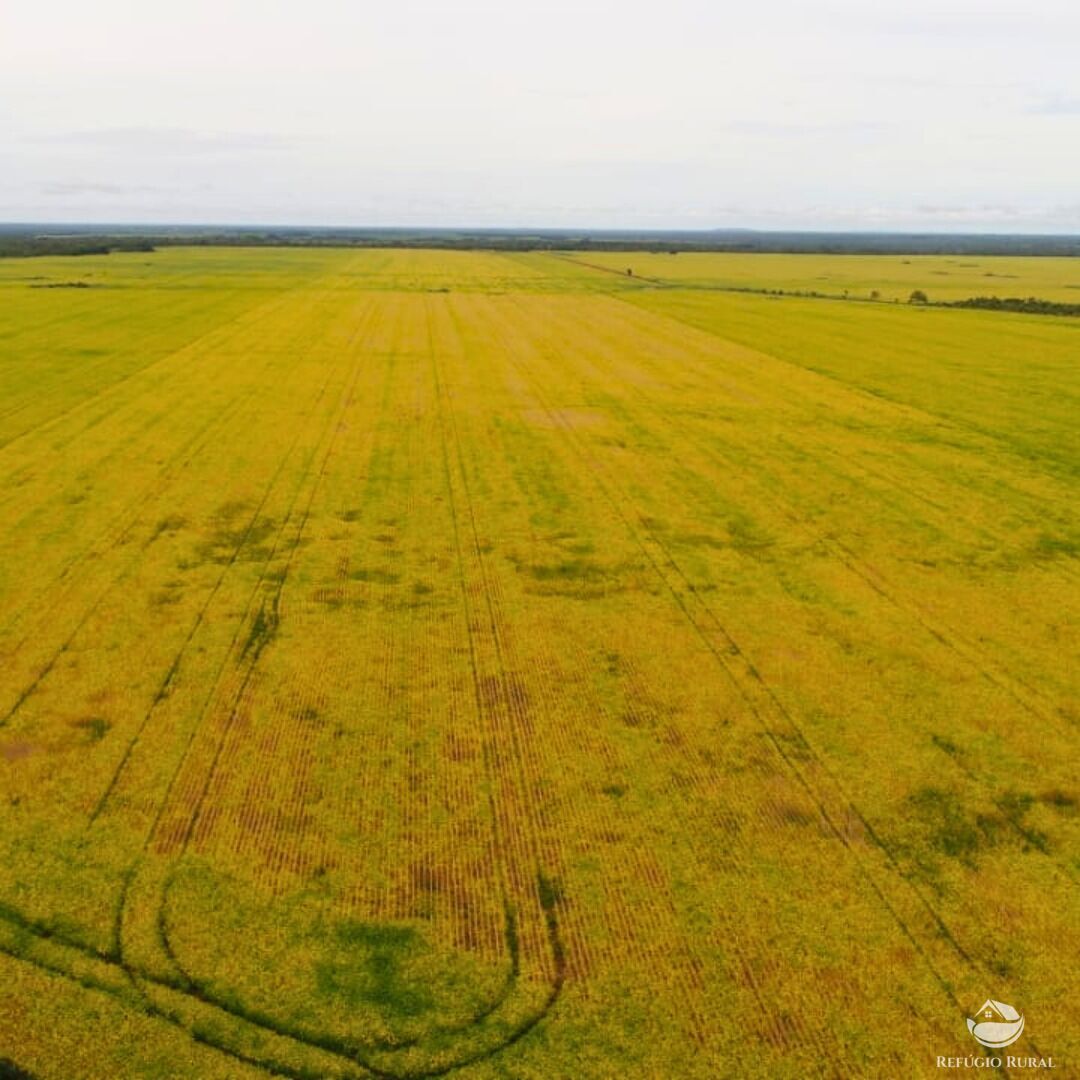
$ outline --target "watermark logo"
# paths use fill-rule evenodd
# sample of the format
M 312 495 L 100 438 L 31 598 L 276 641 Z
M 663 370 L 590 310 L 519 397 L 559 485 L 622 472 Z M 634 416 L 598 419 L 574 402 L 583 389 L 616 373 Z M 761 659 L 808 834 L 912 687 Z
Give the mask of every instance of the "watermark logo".
M 1025 1017 L 1009 1004 L 989 998 L 972 1017 L 966 1019 L 967 1030 L 977 1042 L 989 1050 L 989 1054 L 967 1054 L 960 1056 L 937 1056 L 936 1062 L 938 1069 L 957 1070 L 977 1069 L 1000 1070 L 1056 1069 L 1058 1064 L 1052 1056 L 1004 1056 L 996 1052 L 1013 1045 L 1025 1029 Z
M 967 1027 L 973 1038 L 983 1046 L 992 1049 L 999 1049 L 1012 1045 L 1024 1031 L 1025 1017 L 1010 1005 L 990 998 L 979 1008 L 975 1018 L 967 1018 Z

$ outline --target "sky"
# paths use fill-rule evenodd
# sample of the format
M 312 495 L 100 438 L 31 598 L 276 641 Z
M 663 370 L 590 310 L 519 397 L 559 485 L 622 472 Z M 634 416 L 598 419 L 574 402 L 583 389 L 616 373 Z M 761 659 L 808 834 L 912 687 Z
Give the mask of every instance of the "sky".
M 0 221 L 618 228 L 728 228 L 1080 232 L 1080 4 L 1075 0 L 961 0 L 740 1 L 640 0 L 183 0 L 0 0 Z

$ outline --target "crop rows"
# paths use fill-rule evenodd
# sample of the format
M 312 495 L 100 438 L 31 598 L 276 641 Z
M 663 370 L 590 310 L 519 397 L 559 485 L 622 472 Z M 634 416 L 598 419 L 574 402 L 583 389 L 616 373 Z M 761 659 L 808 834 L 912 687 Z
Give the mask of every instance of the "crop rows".
M 0 450 L 0 784 L 0 966 L 16 987 L 50 985 L 87 1077 L 110 1075 L 109 1055 L 191 1054 L 178 1074 L 294 1077 L 809 1076 L 931 1075 L 934 1056 L 963 1046 L 967 1011 L 988 995 L 1026 1004 L 1030 1052 L 1068 1054 L 1063 953 L 1077 943 L 1074 717 L 1070 710 L 1076 601 L 1069 472 L 1035 427 L 998 436 L 961 401 L 895 401 L 792 344 L 819 317 L 792 300 L 773 304 L 784 333 L 759 349 L 743 340 L 763 301 L 625 279 L 557 256 L 417 252 L 221 252 L 168 249 L 141 266 L 121 255 L 80 264 L 133 296 L 126 324 L 109 288 L 34 293 L 36 327 L 13 323 L 11 421 L 34 414 Z M 836 349 L 872 348 L 874 320 L 895 319 L 918 355 L 962 356 L 973 396 L 1000 403 L 999 376 L 962 350 L 989 313 L 897 310 L 837 330 Z M 0 1055 L 50 1077 L 64 1067 L 37 1038 L 41 1018 L 19 998 L 22 1021 L 0 1022 Z M 1039 321 L 1040 376 L 1071 394 L 1063 331 Z M 63 359 L 82 331 L 102 348 L 80 368 Z M 104 1012 L 127 1018 L 113 1033 L 92 1024 Z M 904 1024 L 877 1021 L 902 1001 Z

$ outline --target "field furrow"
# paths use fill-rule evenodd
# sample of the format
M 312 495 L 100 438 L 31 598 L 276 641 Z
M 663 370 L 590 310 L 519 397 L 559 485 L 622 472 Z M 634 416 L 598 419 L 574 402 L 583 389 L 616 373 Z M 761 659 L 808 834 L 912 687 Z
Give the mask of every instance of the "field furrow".
M 727 259 L 446 251 L 174 248 L 1 270 L 0 391 L 0 1058 L 59 1080 L 69 1058 L 89 1077 L 168 1076 L 413 1079 L 937 1076 L 936 1056 L 971 1052 L 965 1020 L 988 995 L 1025 1008 L 1024 1050 L 1066 1062 L 1078 1051 L 1066 957 L 1080 949 L 1080 820 L 1075 768 L 1080 614 L 1075 438 L 1075 320 L 733 291 Z M 863 273 L 882 290 L 906 284 L 919 267 L 839 265 L 822 256 L 813 276 Z M 1008 271 L 1046 281 L 1067 267 L 1023 264 Z

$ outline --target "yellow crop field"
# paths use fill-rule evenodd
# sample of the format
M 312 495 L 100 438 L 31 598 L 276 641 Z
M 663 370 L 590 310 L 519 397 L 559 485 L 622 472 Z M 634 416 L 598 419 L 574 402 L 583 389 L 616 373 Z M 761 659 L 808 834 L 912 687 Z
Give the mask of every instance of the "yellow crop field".
M 1027 1026 L 1010 1053 L 1078 1067 L 1080 632 L 1080 318 L 740 294 L 721 287 L 963 297 L 982 293 L 1080 300 L 1080 262 L 1059 259 L 689 255 L 172 247 L 157 252 L 2 261 L 0 274 L 0 1070 L 51 1080 L 205 1078 L 565 1080 L 942 1076 L 937 1059 L 981 1053 L 965 1024 L 986 998 L 1015 1004 Z

